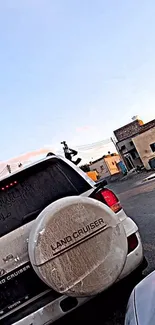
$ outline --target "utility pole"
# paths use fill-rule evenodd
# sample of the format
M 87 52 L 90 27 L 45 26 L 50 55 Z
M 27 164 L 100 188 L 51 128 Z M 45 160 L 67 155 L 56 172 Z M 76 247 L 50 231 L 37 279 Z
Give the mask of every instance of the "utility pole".
M 122 155 L 120 151 L 118 146 L 117 145 L 117 144 L 112 137 L 110 138 L 114 145 L 119 154 L 120 157 L 124 163 L 125 166 L 128 172 L 128 169 L 126 165 L 126 163 L 123 156 Z

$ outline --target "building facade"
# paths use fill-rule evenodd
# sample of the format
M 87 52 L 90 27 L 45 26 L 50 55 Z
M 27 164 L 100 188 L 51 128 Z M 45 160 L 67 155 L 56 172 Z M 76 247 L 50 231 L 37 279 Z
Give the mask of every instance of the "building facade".
M 120 157 L 119 155 L 115 153 L 116 154 L 111 154 L 104 156 L 103 157 L 96 160 L 90 163 L 89 167 L 91 171 L 96 170 L 98 173 L 100 178 L 104 178 L 108 177 L 112 175 L 118 174 L 120 171 L 118 165 L 118 164 L 120 161 Z
M 132 140 L 137 151 L 139 155 L 144 166 L 147 170 L 151 169 L 150 165 L 149 163 L 150 159 L 155 158 L 155 127 L 149 129 L 134 137 Z
M 138 150 L 134 140 L 138 135 L 146 133 L 149 130 L 153 129 L 155 126 L 155 120 L 153 120 L 145 124 L 140 120 L 137 119 L 130 123 L 114 131 L 114 134 L 116 138 L 117 139 L 116 144 L 117 149 L 121 156 L 128 170 L 133 170 L 131 169 L 136 168 L 139 166 L 143 166 L 143 164 L 145 168 L 144 161 L 141 154 L 139 153 L 142 151 Z M 144 136 L 144 135 L 140 137 L 141 140 Z

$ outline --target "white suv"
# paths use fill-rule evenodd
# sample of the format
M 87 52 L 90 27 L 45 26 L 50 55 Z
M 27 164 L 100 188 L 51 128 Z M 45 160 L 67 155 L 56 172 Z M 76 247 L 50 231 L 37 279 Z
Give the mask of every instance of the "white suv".
M 0 181 L 0 307 L 0 321 L 5 325 L 41 325 L 50 324 L 70 311 L 87 301 L 93 294 L 106 289 L 113 283 L 125 277 L 138 268 L 143 262 L 143 249 L 137 225 L 125 214 L 117 197 L 112 191 L 105 187 L 103 182 L 97 185 L 79 168 L 62 157 L 53 155 L 35 163 L 5 178 Z M 79 289 L 75 283 L 74 290 L 62 289 L 60 267 L 54 278 L 52 278 L 59 261 L 53 262 L 52 271 L 49 263 L 50 280 L 42 268 L 42 259 L 48 256 L 44 264 L 53 260 L 52 253 L 44 250 L 48 243 L 42 237 L 43 233 L 49 232 L 56 223 L 48 225 L 46 216 L 50 217 L 59 212 L 60 219 L 66 206 L 74 208 L 78 201 L 91 213 L 87 217 L 90 221 L 88 227 L 84 229 L 84 216 L 79 220 L 78 211 L 72 214 L 72 221 L 79 225 L 83 219 L 83 230 L 74 231 L 74 238 L 78 238 L 78 243 L 70 248 L 63 248 L 61 251 L 65 258 L 69 258 L 66 250 L 73 250 L 80 246 L 85 240 L 80 241 L 78 236 L 83 236 L 83 232 L 90 231 L 90 236 L 87 235 L 87 249 L 81 251 L 81 257 L 76 254 L 73 263 L 79 264 L 84 253 L 86 258 L 91 247 L 91 243 L 95 243 L 96 238 L 100 239 L 101 245 L 95 245 L 96 259 L 104 251 L 107 243 L 102 236 L 108 236 L 110 218 L 115 226 L 113 241 L 117 245 L 110 246 L 110 239 L 107 248 L 106 259 L 108 255 L 111 272 L 108 282 L 102 286 L 102 275 L 100 271 L 100 278 L 101 284 L 100 288 L 93 292 L 88 291 L 84 281 L 80 280 L 86 291 Z M 62 240 L 57 242 L 57 246 L 53 250 L 58 249 L 62 244 L 68 245 L 71 235 Z M 64 232 L 66 217 L 65 213 L 60 223 L 60 232 Z M 106 265 L 102 258 L 102 269 L 106 271 Z M 40 239 L 44 245 L 37 251 Z M 68 222 L 67 231 L 71 231 L 72 225 Z M 120 252 L 122 252 L 122 260 L 118 264 Z M 49 242 L 52 237 L 56 232 L 50 232 Z M 85 270 L 87 266 L 86 262 L 80 268 Z M 97 279 L 93 276 L 94 282 L 97 287 Z M 72 262 L 70 257 L 67 267 Z M 95 227 L 100 227 L 97 231 Z M 107 229 L 103 234 L 103 229 Z M 122 237 L 119 238 L 121 231 Z

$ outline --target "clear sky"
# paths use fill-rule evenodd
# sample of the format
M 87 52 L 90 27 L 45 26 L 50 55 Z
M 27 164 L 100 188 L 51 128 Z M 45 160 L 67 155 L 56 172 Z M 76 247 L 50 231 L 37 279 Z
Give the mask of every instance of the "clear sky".
M 0 101 L 1 125 L 0 160 L 4 160 L 21 154 L 48 146 L 58 148 L 60 141 L 66 140 L 72 145 L 80 145 L 102 140 L 111 136 L 113 130 L 129 122 L 133 115 L 139 115 L 145 122 L 155 117 L 155 0 L 149 0 L 41 0 L 6 0 L 0 2 Z

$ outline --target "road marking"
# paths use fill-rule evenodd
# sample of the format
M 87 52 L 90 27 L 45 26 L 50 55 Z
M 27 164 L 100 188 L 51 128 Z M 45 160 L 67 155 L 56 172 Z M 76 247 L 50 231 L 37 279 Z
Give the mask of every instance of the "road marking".
M 143 179 L 142 182 L 151 181 L 149 180 L 155 179 L 155 173 L 153 174 L 152 174 L 149 176 Z

